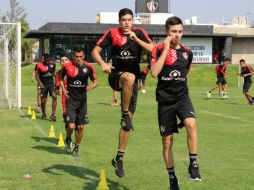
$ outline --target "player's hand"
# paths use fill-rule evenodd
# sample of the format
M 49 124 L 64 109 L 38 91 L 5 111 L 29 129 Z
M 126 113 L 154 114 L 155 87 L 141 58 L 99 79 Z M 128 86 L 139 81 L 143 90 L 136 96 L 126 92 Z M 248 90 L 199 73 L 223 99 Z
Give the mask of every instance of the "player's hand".
M 62 95 L 62 94 L 61 90 L 56 90 L 56 95 Z
M 163 43 L 164 47 L 164 49 L 165 51 L 169 50 L 170 46 L 170 43 L 172 39 L 172 36 L 167 36 L 164 41 Z
M 35 80 L 34 76 L 31 80 L 31 81 L 33 84 Z
M 112 66 L 107 64 L 104 64 L 100 67 L 102 67 L 102 71 L 106 73 L 111 73 L 112 69 L 114 69 L 116 68 Z
M 39 85 L 41 88 L 44 88 L 44 86 L 42 82 L 40 82 Z
M 130 39 L 136 41 L 138 38 L 134 32 L 130 30 L 126 30 L 125 34 L 129 35 Z
M 66 100 L 70 99 L 70 97 L 68 95 L 69 92 L 66 90 L 64 90 L 63 93 L 64 97 L 65 95 Z

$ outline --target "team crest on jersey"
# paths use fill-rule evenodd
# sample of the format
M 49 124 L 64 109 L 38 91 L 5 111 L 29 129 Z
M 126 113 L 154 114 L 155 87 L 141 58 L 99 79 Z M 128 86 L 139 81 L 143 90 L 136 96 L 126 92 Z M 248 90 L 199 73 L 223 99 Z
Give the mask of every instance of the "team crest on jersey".
M 153 13 L 157 10 L 158 6 L 158 3 L 156 2 L 153 1 L 155 0 L 151 0 L 151 1 L 147 3 L 147 9 L 152 13 Z
M 185 52 L 183 52 L 182 55 L 186 61 L 188 58 L 188 54 Z
M 51 63 L 50 67 L 53 68 L 53 65 Z
M 87 68 L 84 68 L 83 71 L 85 73 L 87 73 Z

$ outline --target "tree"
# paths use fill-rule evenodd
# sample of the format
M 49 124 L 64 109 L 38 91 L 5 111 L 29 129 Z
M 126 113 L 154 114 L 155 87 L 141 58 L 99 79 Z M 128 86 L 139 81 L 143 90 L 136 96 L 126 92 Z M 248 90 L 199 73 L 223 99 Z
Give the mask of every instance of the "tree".
M 1 11 L 0 14 L 0 19 L 4 22 L 11 22 L 9 23 L 21 22 L 22 43 L 22 61 L 28 62 L 29 61 L 33 61 L 29 58 L 31 58 L 32 51 L 32 47 L 35 42 L 35 40 L 27 39 L 26 40 L 25 35 L 29 30 L 29 25 L 26 19 L 27 14 L 24 7 L 22 6 L 18 0 L 10 0 L 10 11 L 7 11 L 6 14 L 1 17 Z M 16 37 L 12 37 L 15 38 L 12 40 L 15 40 Z

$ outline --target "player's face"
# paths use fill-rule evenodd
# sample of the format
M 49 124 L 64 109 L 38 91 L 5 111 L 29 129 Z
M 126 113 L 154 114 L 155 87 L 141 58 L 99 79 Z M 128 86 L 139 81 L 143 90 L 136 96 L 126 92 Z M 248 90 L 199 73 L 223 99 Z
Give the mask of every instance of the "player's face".
M 70 60 L 68 58 L 64 56 L 63 58 L 62 56 L 60 62 L 61 66 L 62 66 L 68 62 Z
M 84 56 L 84 52 L 82 51 L 80 52 L 75 52 L 74 54 L 74 58 L 73 59 L 74 63 L 79 64 L 77 65 L 82 65 L 83 64 Z
M 168 36 L 172 36 L 172 40 L 171 43 L 174 44 L 179 44 L 182 38 L 183 32 L 183 26 L 181 24 L 177 25 L 169 26 L 169 30 L 168 28 L 167 33 Z
M 131 14 L 127 14 L 123 16 L 122 16 L 119 21 L 120 26 L 123 32 L 123 33 L 127 32 L 127 31 L 132 29 L 133 25 L 133 18 Z

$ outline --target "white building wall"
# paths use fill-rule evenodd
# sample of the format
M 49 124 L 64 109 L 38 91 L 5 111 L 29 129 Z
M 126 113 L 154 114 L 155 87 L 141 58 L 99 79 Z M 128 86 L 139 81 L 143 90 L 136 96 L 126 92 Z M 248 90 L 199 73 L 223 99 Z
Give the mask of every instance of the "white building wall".
M 120 23 L 118 21 L 118 12 L 100 12 L 99 17 L 100 15 L 100 19 L 99 23 L 108 24 L 116 24 Z

